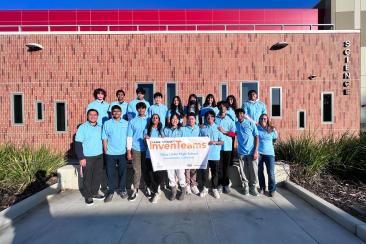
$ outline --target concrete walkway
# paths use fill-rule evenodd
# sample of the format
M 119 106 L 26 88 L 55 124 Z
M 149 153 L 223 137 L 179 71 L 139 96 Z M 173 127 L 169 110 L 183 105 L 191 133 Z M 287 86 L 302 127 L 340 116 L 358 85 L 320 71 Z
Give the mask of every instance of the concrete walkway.
M 160 203 L 152 205 L 141 193 L 135 202 L 129 202 L 120 198 L 116 195 L 111 203 L 97 202 L 91 207 L 86 206 L 79 192 L 70 191 L 59 194 L 49 202 L 41 205 L 8 228 L 0 232 L 0 243 L 31 243 L 44 244 L 64 243 L 144 243 L 148 244 L 163 243 L 215 243 L 219 244 L 228 243 L 292 243 L 363 243 L 362 241 L 321 213 L 285 189 L 279 189 L 279 193 L 275 198 L 244 196 L 235 190 L 229 195 L 222 195 L 221 199 L 216 200 L 211 196 L 200 198 L 196 196 L 188 196 L 183 202 L 177 201 L 171 202 L 166 199 L 163 192 Z

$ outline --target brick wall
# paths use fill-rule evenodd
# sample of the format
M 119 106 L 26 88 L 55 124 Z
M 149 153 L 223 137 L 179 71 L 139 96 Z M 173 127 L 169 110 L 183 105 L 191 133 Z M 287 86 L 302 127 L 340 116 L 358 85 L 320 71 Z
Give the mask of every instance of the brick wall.
M 154 91 L 161 91 L 164 95 L 166 83 L 174 80 L 177 84 L 177 94 L 181 96 L 185 104 L 190 93 L 205 95 L 212 92 L 218 98 L 220 82 L 227 82 L 229 93 L 235 95 L 240 102 L 240 81 L 259 80 L 260 97 L 266 104 L 270 112 L 270 86 L 282 86 L 282 118 L 273 120 L 283 138 L 304 132 L 297 129 L 297 109 L 306 109 L 307 130 L 321 136 L 331 133 L 359 132 L 360 106 L 359 102 L 360 86 L 359 33 L 314 33 L 227 33 L 141 34 L 64 34 L 0 35 L 0 112 L 0 142 L 29 143 L 36 146 L 46 145 L 56 150 L 65 151 L 69 149 L 78 124 L 85 120 L 85 107 L 93 100 L 92 93 L 95 88 L 102 87 L 108 91 L 107 102 L 114 101 L 116 89 L 125 89 L 127 101 L 134 98 L 135 82 L 154 82 Z M 351 41 L 351 95 L 347 96 L 343 95 L 342 79 L 343 69 L 343 43 L 346 39 Z M 330 125 L 321 124 L 321 91 L 334 91 L 334 123 Z M 24 125 L 12 125 L 11 120 L 11 92 L 24 92 Z M 55 133 L 54 101 L 67 101 L 67 133 Z M 45 106 L 44 122 L 35 122 L 35 100 L 43 101 Z M 37 52 L 27 52 L 24 44 L 34 42 L 44 45 L 44 50 Z M 275 42 L 286 40 L 290 45 L 282 50 L 272 51 L 268 50 Z M 308 79 L 309 74 L 316 74 L 317 78 L 313 81 Z

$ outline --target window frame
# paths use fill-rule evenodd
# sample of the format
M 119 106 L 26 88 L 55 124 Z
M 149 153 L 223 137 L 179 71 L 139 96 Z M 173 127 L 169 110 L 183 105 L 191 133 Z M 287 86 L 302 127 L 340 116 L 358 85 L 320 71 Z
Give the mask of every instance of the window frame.
M 307 126 L 306 127 L 307 123 L 306 125 L 307 120 L 306 115 L 306 110 L 304 109 L 300 109 L 298 110 L 297 111 L 297 129 L 300 130 L 305 130 Z M 303 129 L 301 126 L 300 128 L 300 113 L 303 112 L 304 114 L 304 125 Z
M 282 103 L 283 105 L 282 99 L 283 101 L 282 96 L 282 87 L 278 86 L 272 86 L 274 87 L 270 87 L 270 117 L 273 119 L 282 119 L 283 112 L 282 111 Z M 280 89 L 280 116 L 274 116 L 273 113 L 272 104 L 273 106 L 272 102 L 272 98 L 273 94 L 272 89 Z
M 14 126 L 24 126 L 25 124 L 25 117 L 24 100 L 24 93 L 22 92 L 11 92 L 10 95 L 11 103 L 10 101 L 11 113 L 11 125 Z M 15 116 L 14 109 L 15 111 L 14 96 L 17 95 L 21 95 L 22 101 L 22 123 L 15 123 Z
M 321 92 L 321 124 L 334 124 L 334 92 L 330 91 L 325 91 Z M 323 112 L 324 95 L 331 95 L 331 121 L 324 121 L 324 110 Z
M 135 92 L 136 90 L 138 87 L 138 85 L 151 85 L 153 86 L 152 99 L 152 104 L 150 104 L 150 106 L 154 104 L 154 100 L 153 96 L 155 93 L 155 85 L 153 81 L 142 82 L 143 81 L 139 82 L 136 82 L 135 84 Z M 133 93 L 135 93 L 135 99 L 136 97 L 136 92 Z M 143 98 L 147 101 L 145 98 L 145 97 Z
M 66 133 L 67 133 L 68 127 L 67 123 L 68 119 L 67 112 L 68 108 L 67 103 L 65 100 L 55 100 L 54 103 L 54 126 L 56 133 L 61 133 L 59 134 Z M 57 128 L 57 104 L 59 104 L 60 103 L 64 103 L 65 105 L 65 130 L 63 131 L 58 131 Z
M 45 107 L 43 101 L 39 100 L 36 100 L 35 103 L 35 121 L 38 122 L 43 122 L 44 120 L 44 115 Z M 39 119 L 38 116 L 38 106 L 39 102 L 41 104 L 42 114 L 42 119 Z
M 177 96 L 178 85 L 177 82 L 173 81 L 168 81 L 170 82 L 166 82 L 165 85 L 165 103 L 168 108 L 170 107 L 170 104 L 168 102 L 168 85 L 170 84 L 174 84 L 175 86 L 175 93 L 176 95 L 174 96 Z
M 219 96 L 221 101 L 226 101 L 226 99 L 228 95 L 228 89 L 229 91 L 228 87 L 228 83 L 226 82 L 221 82 L 219 85 L 220 89 L 219 90 Z M 227 96 L 225 97 L 223 97 L 222 90 L 223 85 L 227 86 L 226 87 L 225 91 L 226 89 L 226 92 Z
M 248 94 L 245 94 L 246 98 L 246 99 L 243 99 L 243 83 L 256 83 L 257 85 L 257 97 L 259 100 L 260 96 L 260 82 L 257 80 L 249 80 L 247 81 L 241 81 L 240 84 L 240 106 L 242 106 L 244 102 L 245 102 L 248 96 Z

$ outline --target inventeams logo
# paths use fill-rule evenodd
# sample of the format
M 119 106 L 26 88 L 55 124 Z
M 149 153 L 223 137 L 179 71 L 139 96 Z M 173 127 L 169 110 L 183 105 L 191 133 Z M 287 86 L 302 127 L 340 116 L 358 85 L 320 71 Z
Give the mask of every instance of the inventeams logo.
M 203 149 L 207 148 L 208 144 L 209 143 L 195 142 L 191 142 L 178 140 L 164 141 L 155 140 L 151 139 L 149 142 L 149 146 L 150 150 L 168 150 L 187 149 Z

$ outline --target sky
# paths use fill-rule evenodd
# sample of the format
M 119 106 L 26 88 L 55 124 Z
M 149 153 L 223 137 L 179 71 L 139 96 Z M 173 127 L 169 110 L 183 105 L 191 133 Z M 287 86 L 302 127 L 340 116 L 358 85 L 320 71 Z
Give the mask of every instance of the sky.
M 319 2 L 319 0 L 149 0 L 80 0 L 9 0 L 0 0 L 0 10 L 10 10 L 43 9 L 122 9 L 236 9 L 243 8 L 241 9 L 250 8 L 311 8 Z

